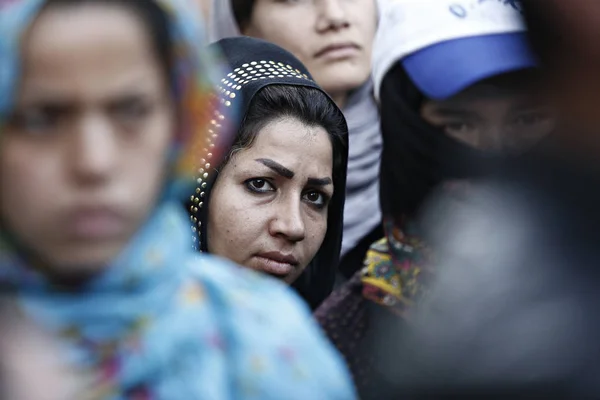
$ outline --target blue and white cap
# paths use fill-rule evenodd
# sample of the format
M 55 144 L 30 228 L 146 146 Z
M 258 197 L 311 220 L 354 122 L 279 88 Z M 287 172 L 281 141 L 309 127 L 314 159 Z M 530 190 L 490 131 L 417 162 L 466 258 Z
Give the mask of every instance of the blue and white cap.
M 390 0 L 381 11 L 382 15 L 373 51 L 373 77 L 377 99 L 385 75 L 399 60 L 418 88 L 427 96 L 434 99 L 445 99 L 454 95 L 479 81 L 504 73 L 535 67 L 536 61 L 528 46 L 519 0 Z

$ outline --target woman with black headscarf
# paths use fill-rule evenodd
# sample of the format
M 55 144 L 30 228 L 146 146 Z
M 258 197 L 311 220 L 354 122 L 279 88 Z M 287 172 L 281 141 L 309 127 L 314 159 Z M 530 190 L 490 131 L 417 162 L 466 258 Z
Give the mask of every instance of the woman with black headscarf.
M 312 79 L 305 67 L 290 53 L 271 43 L 247 37 L 223 39 L 215 45 L 221 48 L 234 72 L 222 78 L 220 88 L 226 106 L 237 102 L 242 112 L 240 121 L 214 120 L 212 134 L 217 137 L 222 125 L 233 123 L 237 134 L 227 149 L 223 163 L 216 165 L 205 163 L 191 207 L 194 230 L 198 232 L 199 250 L 231 259 L 241 265 L 264 272 L 291 284 L 312 307 L 316 308 L 332 291 L 341 247 L 347 161 L 347 127 L 342 112 Z
M 353 373 L 362 398 L 387 398 L 389 385 L 387 369 L 393 372 L 401 357 L 395 350 L 395 343 L 414 305 L 425 293 L 435 254 L 424 239 L 420 222 L 422 210 L 436 190 L 448 191 L 459 200 L 468 187 L 464 180 L 472 180 L 491 172 L 501 159 L 516 157 L 535 146 L 552 129 L 552 120 L 531 93 L 535 83 L 535 62 L 527 46 L 519 10 L 510 3 L 491 2 L 473 3 L 473 7 L 452 6 L 434 1 L 397 1 L 388 8 L 376 42 L 373 70 L 377 96 L 380 102 L 384 144 L 381 173 L 381 200 L 386 236 L 372 246 L 367 255 L 364 269 L 346 285 L 330 297 L 315 314 L 334 343 L 345 356 Z
M 385 0 L 276 1 L 270 0 L 202 0 L 206 4 L 211 41 L 242 34 L 269 41 L 289 51 L 305 65 L 315 80 L 336 102 L 343 111 L 347 121 L 349 132 L 349 153 L 343 237 L 339 273 L 344 282 L 360 269 L 367 250 L 372 242 L 383 235 L 379 202 L 379 182 L 378 177 L 381 154 L 381 140 L 379 114 L 373 93 L 373 83 L 370 78 L 372 47 L 378 21 L 381 17 L 380 6 Z

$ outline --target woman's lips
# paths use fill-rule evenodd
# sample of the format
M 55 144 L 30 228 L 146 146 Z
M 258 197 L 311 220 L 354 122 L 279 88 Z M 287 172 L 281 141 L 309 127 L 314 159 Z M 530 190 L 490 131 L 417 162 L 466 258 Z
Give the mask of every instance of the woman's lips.
M 112 208 L 84 208 L 78 209 L 68 214 L 64 221 L 64 226 L 68 235 L 77 240 L 84 240 L 88 241 L 112 239 L 123 234 L 126 229 L 126 220 L 121 213 Z
M 350 58 L 356 57 L 360 51 L 360 47 L 353 43 L 340 43 L 327 46 L 321 49 L 315 54 L 315 58 L 319 59 L 323 59 L 329 61 L 335 61 Z
M 257 264 L 258 269 L 264 272 L 277 277 L 283 278 L 294 272 L 298 264 L 298 262 L 296 258 L 290 255 L 285 255 L 278 252 L 271 252 L 267 253 L 262 253 L 255 256 L 258 266 Z

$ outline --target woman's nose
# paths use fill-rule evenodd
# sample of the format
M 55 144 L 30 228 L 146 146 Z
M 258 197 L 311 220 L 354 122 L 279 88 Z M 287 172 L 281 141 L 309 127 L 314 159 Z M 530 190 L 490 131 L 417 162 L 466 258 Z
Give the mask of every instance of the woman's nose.
M 274 236 L 284 237 L 291 242 L 298 242 L 304 240 L 306 233 L 305 224 L 301 209 L 302 205 L 299 200 L 292 202 L 287 202 L 280 204 L 270 223 L 270 233 Z
M 479 135 L 478 140 L 478 147 L 483 150 L 490 151 L 502 151 L 506 143 L 510 141 L 510 134 L 503 127 L 499 126 L 490 126 L 483 132 Z
M 348 26 L 349 24 L 345 8 L 340 2 L 340 0 L 324 0 L 321 4 L 319 12 L 319 21 L 318 25 L 320 31 L 324 31 L 332 29 L 337 30 Z
M 73 134 L 68 156 L 72 173 L 80 180 L 91 181 L 103 180 L 113 170 L 117 160 L 117 156 L 118 148 L 114 130 L 108 118 L 105 118 L 101 115 L 89 115 L 83 117 Z

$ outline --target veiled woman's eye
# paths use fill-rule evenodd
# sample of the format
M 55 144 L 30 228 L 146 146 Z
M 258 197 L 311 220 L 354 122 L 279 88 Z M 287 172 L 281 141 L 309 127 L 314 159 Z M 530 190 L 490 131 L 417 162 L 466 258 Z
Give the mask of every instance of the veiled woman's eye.
M 265 179 L 257 178 L 253 178 L 246 181 L 245 184 L 248 190 L 255 193 L 262 193 L 271 192 L 275 190 L 272 184 Z
M 524 113 L 514 118 L 513 123 L 514 126 L 519 126 L 528 127 L 548 121 L 551 117 L 548 113 L 537 111 L 533 111 L 535 112 Z
M 470 124 L 465 122 L 451 122 L 453 123 L 448 123 L 444 125 L 444 128 L 447 134 L 452 135 L 456 135 L 467 134 L 475 128 Z

